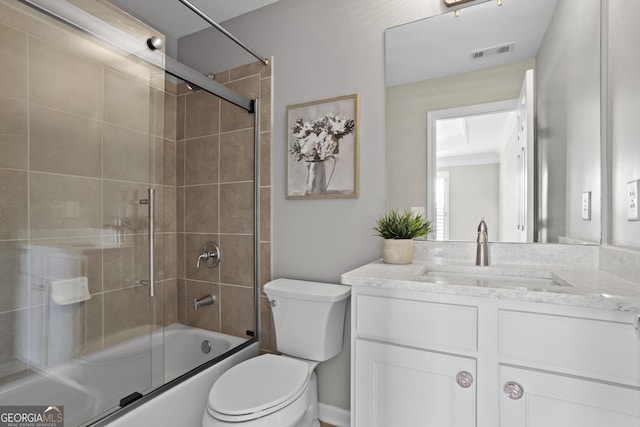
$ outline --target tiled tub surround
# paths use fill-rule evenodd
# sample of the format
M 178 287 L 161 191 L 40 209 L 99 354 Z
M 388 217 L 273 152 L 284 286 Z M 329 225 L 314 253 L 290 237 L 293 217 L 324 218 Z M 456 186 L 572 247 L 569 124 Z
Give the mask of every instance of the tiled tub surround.
M 117 55 L 83 36 L 76 35 L 61 23 L 30 17 L 31 9 L 13 1 L 0 0 L 0 118 L 0 330 L 0 385 L 31 374 L 34 368 L 57 362 L 43 358 L 46 329 L 44 285 L 54 280 L 86 276 L 91 299 L 74 305 L 76 320 L 73 326 L 71 356 L 85 355 L 177 321 L 246 338 L 246 330 L 253 330 L 253 231 L 246 224 L 253 208 L 253 194 L 247 196 L 253 180 L 253 116 L 217 99 L 211 102 L 203 91 L 192 93 L 165 80 L 165 72 Z M 271 69 L 252 64 L 216 76 L 236 91 L 261 101 L 261 285 L 270 279 L 270 181 Z M 136 283 L 147 276 L 147 207 L 138 203 L 152 183 L 156 188 L 156 299 L 148 299 L 148 289 Z M 193 268 L 201 238 L 215 240 L 221 245 L 226 262 L 209 276 Z M 264 348 L 272 349 L 270 310 L 263 296 Z M 190 302 L 206 293 L 216 293 L 219 302 L 195 312 Z M 105 11 L 103 17 L 111 22 L 127 23 Z M 218 194 L 224 198 L 225 208 L 218 206 Z M 137 37 L 148 38 L 143 27 Z M 225 209 L 231 206 L 239 210 L 237 214 Z
M 152 307 L 146 288 L 135 284 L 147 276 L 147 209 L 136 202 L 146 197 L 146 188 L 155 184 L 162 199 L 162 170 L 164 114 L 164 72 L 129 57 L 125 57 L 54 20 L 37 15 L 28 7 L 14 1 L 0 1 L 0 193 L 0 380 L 0 384 L 31 374 L 37 369 L 61 361 L 47 354 L 45 344 L 51 335 L 50 327 L 60 319 L 50 313 L 49 286 L 56 281 L 86 277 L 91 298 L 66 307 L 74 311 L 74 327 L 56 331 L 58 337 L 72 340 L 66 356 L 79 356 L 130 338 L 128 331 L 148 334 L 155 324 L 163 324 L 162 303 Z M 137 37 L 149 37 L 148 29 L 127 21 L 104 6 L 85 2 L 104 17 Z M 158 294 L 162 295 L 164 272 L 161 256 L 157 261 Z M 163 253 L 163 235 L 158 227 L 156 252 Z M 156 218 L 162 219 L 162 209 L 157 209 Z
M 165 227 L 172 246 L 166 246 L 165 263 L 170 259 L 177 260 L 172 271 L 171 285 L 165 289 L 165 325 L 177 321 L 185 324 L 249 339 L 248 331 L 255 332 L 254 317 L 254 266 L 253 262 L 254 222 L 254 116 L 241 109 L 202 90 L 190 91 L 184 83 L 177 85 L 167 82 L 165 136 Z M 271 262 L 270 175 L 271 99 L 271 67 L 257 62 L 215 75 L 216 81 L 249 98 L 259 98 L 261 115 L 260 120 L 260 213 L 261 287 L 270 280 Z M 215 241 L 220 248 L 222 261 L 217 268 L 196 267 L 196 261 L 201 252 L 202 245 L 208 241 Z M 271 331 L 270 310 L 264 295 L 261 299 L 264 338 L 260 346 L 267 351 L 274 349 Z M 196 311 L 192 301 L 208 294 L 216 295 L 217 301 L 212 305 L 203 307 Z
M 476 242 L 448 242 L 414 241 L 414 263 L 407 265 L 389 265 L 379 260 L 343 274 L 342 284 L 466 296 L 474 296 L 530 302 L 550 303 L 588 308 L 597 308 L 623 311 L 640 312 L 640 252 L 605 246 L 585 246 L 553 244 L 538 245 L 510 243 L 489 243 L 490 267 L 476 267 L 494 275 L 508 275 L 514 278 L 509 282 L 472 286 L 451 276 L 442 281 L 423 276 L 427 270 L 443 270 L 454 273 L 474 273 Z M 517 275 L 525 279 L 532 276 L 553 277 L 566 286 L 548 286 L 543 290 L 532 290 L 518 284 Z

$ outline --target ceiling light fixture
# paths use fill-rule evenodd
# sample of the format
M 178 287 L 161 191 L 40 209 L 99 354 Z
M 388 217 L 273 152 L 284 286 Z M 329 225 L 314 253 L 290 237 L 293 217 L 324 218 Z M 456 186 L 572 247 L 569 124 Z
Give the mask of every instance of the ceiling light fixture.
M 463 5 L 463 4 L 473 2 L 477 0 L 443 0 L 443 1 L 447 7 L 453 7 Z
M 460 9 L 467 7 L 476 5 L 491 1 L 492 0 L 442 0 L 446 7 L 450 8 L 454 11 L 454 16 L 457 17 L 460 15 Z M 502 0 L 498 0 L 498 5 L 502 5 Z

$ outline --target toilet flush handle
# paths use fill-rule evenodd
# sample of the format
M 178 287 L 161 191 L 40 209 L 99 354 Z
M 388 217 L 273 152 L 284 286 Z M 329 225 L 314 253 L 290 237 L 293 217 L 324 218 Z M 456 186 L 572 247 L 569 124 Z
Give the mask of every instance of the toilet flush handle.
M 278 302 L 278 301 L 274 299 L 275 300 L 271 300 L 270 303 L 271 307 L 273 308 L 277 307 L 279 303 Z

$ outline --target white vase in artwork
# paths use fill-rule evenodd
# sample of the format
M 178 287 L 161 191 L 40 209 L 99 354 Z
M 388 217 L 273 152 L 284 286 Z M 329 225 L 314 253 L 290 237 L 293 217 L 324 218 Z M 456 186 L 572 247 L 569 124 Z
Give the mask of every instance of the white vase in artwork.
M 307 175 L 305 195 L 314 195 L 325 194 L 327 189 L 325 165 L 325 161 L 307 161 Z

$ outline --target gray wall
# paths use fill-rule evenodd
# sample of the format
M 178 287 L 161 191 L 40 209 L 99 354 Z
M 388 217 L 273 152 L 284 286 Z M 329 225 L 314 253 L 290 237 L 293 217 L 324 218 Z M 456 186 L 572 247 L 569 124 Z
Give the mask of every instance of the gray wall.
M 636 24 L 640 13 L 640 1 L 609 1 L 610 6 L 609 41 L 609 111 L 611 139 L 612 167 L 611 185 L 613 229 L 613 244 L 640 250 L 640 222 L 631 222 L 627 220 L 626 209 L 626 185 L 628 181 L 640 179 L 640 120 L 638 116 L 640 109 L 640 60 L 634 52 L 637 52 L 637 42 L 640 38 L 640 27 Z
M 498 224 L 499 224 L 499 163 L 444 167 L 438 168 L 438 172 L 443 171 L 449 171 L 449 240 L 475 240 L 480 216 L 484 217 L 488 225 L 490 233 L 490 240 L 500 240 Z
M 600 242 L 600 209 L 600 4 L 600 0 L 563 0 L 558 3 L 556 11 L 536 59 L 536 85 L 546 90 L 537 92 L 538 154 L 543 180 L 548 185 L 540 190 L 547 203 L 541 203 L 540 227 L 546 235 L 543 241 L 556 242 L 560 236 L 595 242 Z M 584 191 L 592 191 L 592 212 L 591 221 L 581 220 L 581 198 Z
M 273 276 L 339 282 L 341 273 L 380 257 L 382 242 L 371 230 L 376 218 L 386 211 L 385 145 L 384 28 L 438 13 L 444 8 L 439 0 L 416 1 L 354 0 L 346 1 L 281 0 L 273 4 L 225 23 L 225 27 L 244 42 L 263 55 L 274 57 L 274 89 L 272 149 L 272 166 Z M 285 200 L 286 143 L 285 114 L 288 105 L 355 93 L 360 93 L 360 196 L 356 199 Z M 179 39 L 179 59 L 199 71 L 206 72 L 232 68 L 254 60 L 239 48 L 220 38 L 215 30 L 210 29 Z M 319 367 L 320 399 L 322 403 L 349 409 L 349 350 L 343 354 Z

